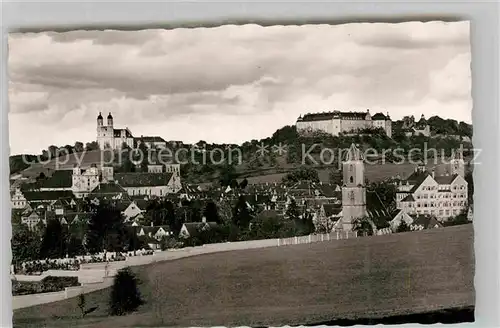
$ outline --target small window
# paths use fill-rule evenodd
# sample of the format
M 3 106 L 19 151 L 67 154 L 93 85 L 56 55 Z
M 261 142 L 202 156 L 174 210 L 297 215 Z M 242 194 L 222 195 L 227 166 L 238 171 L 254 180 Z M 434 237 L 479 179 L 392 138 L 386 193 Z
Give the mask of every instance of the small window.
M 353 176 L 351 176 L 350 179 L 350 183 L 353 183 Z

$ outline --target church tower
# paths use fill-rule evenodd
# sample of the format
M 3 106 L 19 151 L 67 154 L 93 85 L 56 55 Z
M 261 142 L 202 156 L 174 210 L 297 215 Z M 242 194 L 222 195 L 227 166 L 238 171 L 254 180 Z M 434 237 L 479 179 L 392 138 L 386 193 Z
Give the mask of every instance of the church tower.
M 463 157 L 463 153 L 462 149 L 460 149 L 452 151 L 452 157 L 450 161 L 450 174 L 453 175 L 457 174 L 463 177 L 465 177 L 465 165 Z
M 110 112 L 107 118 L 107 126 L 113 128 L 113 116 L 112 118 L 111 112 Z
M 343 176 L 342 199 L 342 224 L 341 229 L 344 231 L 352 231 L 352 221 L 357 218 L 361 218 L 367 216 L 366 203 L 366 191 L 364 177 L 364 164 L 361 152 L 354 144 L 352 144 L 346 155 L 345 160 L 343 163 Z
M 102 127 L 103 125 L 103 118 L 101 112 L 99 112 L 99 114 L 97 118 L 97 127 L 98 129 Z

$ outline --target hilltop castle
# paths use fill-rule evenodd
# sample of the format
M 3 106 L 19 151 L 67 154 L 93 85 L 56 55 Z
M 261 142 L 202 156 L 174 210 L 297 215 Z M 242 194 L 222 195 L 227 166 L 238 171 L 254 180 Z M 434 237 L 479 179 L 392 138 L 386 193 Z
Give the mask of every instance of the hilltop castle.
M 369 110 L 366 112 L 345 112 L 337 111 L 322 113 L 307 114 L 298 118 L 296 124 L 297 131 L 304 133 L 318 131 L 322 131 L 337 136 L 341 133 L 350 133 L 365 129 L 382 128 L 388 136 L 392 138 L 392 122 L 388 114 L 386 115 L 379 113 L 371 116 Z

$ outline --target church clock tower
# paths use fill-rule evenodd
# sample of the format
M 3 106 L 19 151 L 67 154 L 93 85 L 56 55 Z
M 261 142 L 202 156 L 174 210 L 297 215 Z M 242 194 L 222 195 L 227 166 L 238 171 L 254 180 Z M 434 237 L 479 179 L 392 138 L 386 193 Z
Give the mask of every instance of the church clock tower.
M 342 199 L 342 224 L 340 228 L 344 231 L 352 231 L 352 221 L 358 218 L 361 218 L 367 215 L 366 204 L 366 190 L 364 178 L 364 164 L 361 152 L 353 143 L 347 152 L 343 166 L 343 176 Z

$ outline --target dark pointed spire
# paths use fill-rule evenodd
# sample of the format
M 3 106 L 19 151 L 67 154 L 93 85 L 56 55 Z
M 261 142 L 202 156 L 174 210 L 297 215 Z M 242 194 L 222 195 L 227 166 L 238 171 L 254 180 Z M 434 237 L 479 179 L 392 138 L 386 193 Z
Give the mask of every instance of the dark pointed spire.
M 109 114 L 107 118 L 108 119 L 113 119 L 113 118 L 111 114 L 111 112 L 109 112 Z
M 97 118 L 98 120 L 102 120 L 103 118 L 101 112 L 99 112 L 99 114 Z
M 346 155 L 346 157 L 345 161 L 358 161 L 363 160 L 362 154 L 361 153 L 358 147 L 353 143 L 352 143 Z

